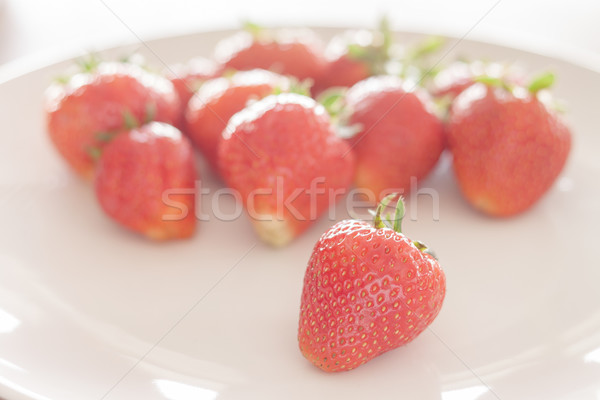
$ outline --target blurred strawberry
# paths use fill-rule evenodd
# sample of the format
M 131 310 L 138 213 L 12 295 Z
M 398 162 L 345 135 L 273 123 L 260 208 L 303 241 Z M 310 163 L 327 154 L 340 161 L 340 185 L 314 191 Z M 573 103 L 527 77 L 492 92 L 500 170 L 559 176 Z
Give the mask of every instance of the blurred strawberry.
M 75 74 L 64 82 L 57 82 L 48 89 L 45 106 L 47 130 L 55 146 L 68 163 L 82 176 L 89 179 L 93 176 L 94 166 L 102 147 L 120 131 L 153 120 L 173 123 L 178 120 L 179 100 L 172 84 L 166 79 L 146 71 L 137 65 L 126 63 L 101 62 L 96 65 L 87 65 L 85 71 Z
M 194 165 L 193 150 L 190 141 L 175 128 L 165 123 L 154 122 L 127 131 L 119 135 L 106 145 L 98 163 L 95 185 L 97 199 L 105 212 L 122 226 L 156 240 L 177 239 L 191 237 L 195 228 L 195 199 L 193 195 L 197 177 Z
M 216 77 L 221 73 L 215 63 L 211 60 L 204 58 L 198 57 L 190 60 L 187 63 L 170 66 L 166 73 L 167 78 L 172 82 L 180 100 L 181 112 L 181 119 L 177 126 L 181 128 L 185 128 L 183 122 L 186 106 L 193 95 L 205 81 Z
M 473 84 L 456 98 L 452 104 L 447 127 L 449 144 L 453 155 L 453 168 L 463 195 L 472 206 L 485 213 L 496 216 L 510 216 L 527 210 L 549 189 L 563 168 L 571 148 L 571 133 L 556 112 L 542 101 L 539 91 L 550 86 L 555 78 L 549 73 L 537 79 L 527 88 L 517 86 L 512 88 L 503 81 L 487 77 L 484 83 Z
M 215 58 L 222 65 L 222 69 L 249 70 L 258 68 L 267 69 L 280 74 L 293 76 L 301 80 L 310 79 L 315 80 L 323 73 L 326 63 L 323 52 L 323 46 L 321 40 L 310 30 L 306 29 L 284 30 L 269 30 L 261 28 L 253 24 L 247 24 L 245 30 L 225 39 L 218 43 L 215 52 Z
M 459 95 L 464 90 L 476 82 L 477 78 L 483 76 L 497 79 L 501 79 L 514 84 L 524 84 L 524 73 L 515 66 L 493 62 L 486 62 L 479 60 L 471 62 L 457 61 L 452 63 L 448 66 L 437 73 L 429 88 L 432 95 L 436 97 L 442 97 L 447 96 L 452 99 Z
M 407 193 L 413 182 L 425 178 L 435 165 L 445 146 L 445 142 L 442 124 L 431 110 L 430 99 L 424 91 L 393 76 L 376 76 L 360 82 L 353 86 L 346 94 L 346 105 L 350 113 L 349 125 L 357 127 L 358 132 L 348 140 L 355 152 L 357 161 L 357 172 L 355 182 L 357 187 L 370 190 L 378 198 L 382 198 L 385 194 L 393 192 Z
M 219 149 L 219 164 L 221 175 L 230 187 L 239 192 L 257 233 L 266 242 L 275 246 L 283 246 L 305 230 L 336 201 L 336 197 L 344 193 L 351 183 L 354 173 L 354 158 L 347 143 L 336 136 L 325 109 L 309 97 L 291 93 L 269 96 L 251 105 L 233 116 L 225 130 Z
M 364 30 L 352 30 L 336 36 L 330 41 L 325 51 L 328 62 L 325 71 L 316 81 L 311 93 L 316 96 L 325 90 L 332 87 L 349 87 L 362 80 L 371 76 L 385 73 L 385 66 L 390 58 L 390 49 L 392 42 L 392 36 L 387 22 L 384 18 L 381 23 L 380 29 L 375 31 Z
M 232 115 L 241 110 L 251 101 L 260 99 L 277 91 L 287 91 L 290 87 L 289 79 L 266 70 L 257 69 L 249 71 L 241 71 L 227 77 L 217 78 L 207 81 L 191 100 L 188 105 L 185 116 L 188 135 L 206 158 L 213 169 L 217 172 L 217 149 L 222 137 L 222 133 Z

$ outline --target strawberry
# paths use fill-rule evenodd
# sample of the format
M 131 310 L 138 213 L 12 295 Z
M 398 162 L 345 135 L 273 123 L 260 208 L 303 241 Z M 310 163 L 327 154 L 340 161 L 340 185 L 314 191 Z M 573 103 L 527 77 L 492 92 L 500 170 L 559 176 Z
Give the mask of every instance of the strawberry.
M 223 69 L 248 70 L 259 68 L 268 69 L 281 74 L 293 76 L 301 80 L 310 79 L 314 80 L 322 74 L 326 64 L 323 52 L 323 46 L 319 38 L 311 30 L 286 30 L 272 31 L 260 28 L 253 24 L 249 24 L 246 31 L 242 31 L 218 43 L 215 50 L 215 59 L 221 63 Z
M 380 199 L 388 192 L 397 191 L 406 193 L 411 186 L 411 180 L 424 178 L 432 170 L 444 148 L 445 144 L 442 124 L 431 110 L 430 100 L 424 91 L 412 87 L 394 76 L 376 76 L 360 82 L 353 86 L 346 94 L 346 103 L 351 113 L 349 123 L 358 127 L 358 133 L 349 139 L 357 158 L 357 173 L 355 182 L 357 187 L 370 190 Z
M 177 126 L 184 127 L 183 122 L 185 110 L 189 101 L 193 95 L 205 81 L 216 77 L 220 74 L 217 66 L 213 61 L 205 58 L 197 57 L 184 64 L 177 64 L 170 67 L 166 72 L 166 76 L 174 86 L 180 100 L 181 111 L 180 112 L 181 118 Z
M 217 168 L 217 149 L 224 129 L 231 116 L 243 109 L 250 100 L 256 100 L 273 93 L 277 90 L 288 90 L 290 86 L 289 80 L 283 76 L 264 70 L 257 69 L 249 71 L 240 71 L 228 77 L 216 78 L 206 82 L 189 103 L 186 112 L 186 124 L 188 136 L 201 151 L 216 172 Z
M 554 79 L 552 75 L 544 75 L 532 83 L 528 89 L 519 86 L 509 89 L 505 83 L 487 79 L 487 84 L 476 83 L 460 94 L 452 103 L 447 128 L 449 145 L 453 156 L 453 169 L 463 195 L 472 206 L 485 213 L 496 216 L 510 216 L 527 210 L 549 189 L 565 165 L 571 146 L 571 133 L 558 115 L 541 100 L 540 90 L 549 86 Z
M 501 79 L 516 84 L 523 84 L 523 74 L 519 69 L 514 66 L 506 65 L 494 62 L 485 62 L 477 60 L 472 62 L 456 61 L 440 71 L 435 75 L 430 88 L 430 93 L 436 97 L 442 97 L 447 96 L 452 99 L 459 95 L 464 90 L 476 82 L 478 77 L 485 76 L 497 79 Z
M 187 238 L 193 234 L 195 227 L 194 185 L 197 177 L 195 169 L 192 144 L 177 129 L 165 123 L 152 122 L 146 125 L 121 133 L 106 145 L 98 163 L 95 181 L 95 192 L 102 209 L 111 217 L 123 226 L 156 240 Z
M 345 371 L 355 368 L 385 352 L 410 342 L 429 326 L 439 313 L 445 296 L 445 275 L 438 262 L 422 243 L 410 240 L 399 229 L 404 210 L 402 199 L 398 201 L 393 219 L 382 220 L 382 211 L 394 195 L 384 198 L 377 210 L 373 226 L 364 221 L 346 220 L 338 223 L 324 233 L 315 245 L 306 270 L 301 300 L 298 335 L 299 346 L 303 355 L 316 366 L 327 372 Z
M 283 246 L 310 226 L 350 185 L 354 171 L 354 158 L 347 143 L 336 136 L 325 109 L 311 98 L 297 94 L 289 93 L 269 96 L 251 105 L 233 116 L 224 132 L 219 148 L 219 162 L 220 174 L 229 186 L 239 192 L 257 233 L 266 242 L 275 246 Z
M 56 83 L 48 89 L 45 107 L 47 130 L 55 146 L 68 163 L 82 176 L 88 179 L 92 177 L 96 160 L 102 148 L 117 132 L 151 120 L 173 123 L 177 121 L 179 110 L 179 101 L 173 86 L 167 79 L 150 73 L 135 64 L 103 62 L 71 77 L 67 83 Z
M 349 87 L 362 80 L 374 75 L 385 73 L 385 65 L 390 58 L 391 34 L 386 20 L 382 20 L 380 29 L 376 31 L 362 30 L 347 31 L 332 38 L 324 52 L 328 62 L 322 75 L 318 77 L 312 89 L 312 93 L 316 96 L 328 88 L 335 87 Z

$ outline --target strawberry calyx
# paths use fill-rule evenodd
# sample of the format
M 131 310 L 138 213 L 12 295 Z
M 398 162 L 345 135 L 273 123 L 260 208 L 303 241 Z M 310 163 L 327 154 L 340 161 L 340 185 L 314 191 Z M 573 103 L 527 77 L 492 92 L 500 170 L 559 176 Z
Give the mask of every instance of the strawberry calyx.
M 386 65 L 391 58 L 390 52 L 393 42 L 393 38 L 388 19 L 384 17 L 380 21 L 378 29 L 373 31 L 373 39 L 371 43 L 366 45 L 358 43 L 351 43 L 347 45 L 346 51 L 347 57 L 353 60 L 362 62 L 368 66 L 369 70 L 372 75 L 384 74 L 386 71 Z
M 403 55 L 398 57 L 398 61 L 395 66 L 390 66 L 390 69 L 404 80 L 412 80 L 423 86 L 428 81 L 434 78 L 440 70 L 436 63 L 432 65 L 431 56 L 435 54 L 445 45 L 446 41 L 444 38 L 437 36 L 428 36 L 405 50 Z
M 94 138 L 97 143 L 97 145 L 87 147 L 86 151 L 88 155 L 92 160 L 97 161 L 99 160 L 102 154 L 104 145 L 111 141 L 124 130 L 131 130 L 139 127 L 154 120 L 156 112 L 156 103 L 148 103 L 146 106 L 146 112 L 143 123 L 141 124 L 129 109 L 125 109 L 121 112 L 123 120 L 123 127 L 124 128 L 106 131 L 99 131 L 94 133 Z
M 91 146 L 86 148 L 86 152 L 91 159 L 95 162 L 99 160 L 102 154 L 102 149 L 99 147 L 95 146 Z
M 383 198 L 374 212 L 370 210 L 374 217 L 373 224 L 376 229 L 388 228 L 398 233 L 402 233 L 401 226 L 402 220 L 405 215 L 405 206 L 403 197 L 397 193 L 392 193 Z M 422 252 L 430 255 L 437 259 L 433 252 L 422 242 L 417 240 L 411 240 L 412 244 L 419 250 Z M 398 198 L 393 213 L 385 213 L 385 211 L 388 207 L 391 201 L 396 198 Z
M 87 56 L 81 57 L 75 62 L 79 68 L 81 72 L 87 73 L 91 73 L 97 70 L 98 66 L 102 63 L 102 60 L 98 54 L 91 52 Z
M 550 88 L 554 84 L 555 80 L 555 74 L 549 71 L 546 71 L 534 77 L 528 86 L 528 90 L 533 94 L 537 93 L 538 91 Z
M 426 37 L 422 40 L 418 42 L 412 47 L 408 49 L 404 61 L 408 63 L 418 63 L 425 58 L 436 53 L 444 46 L 446 42 L 444 38 L 437 36 L 432 35 Z
M 536 95 L 539 91 L 551 88 L 554 83 L 556 78 L 554 73 L 547 71 L 536 75 L 527 86 L 527 91 L 533 95 Z M 504 76 L 497 77 L 497 76 L 481 75 L 473 78 L 473 82 L 482 83 L 490 87 L 501 88 L 512 93 L 515 88 Z
M 335 129 L 337 136 L 347 140 L 359 133 L 362 129 L 362 125 L 357 123 L 353 124 L 349 123 L 352 113 L 352 109 L 348 105 L 346 101 L 346 93 L 349 88 L 343 87 L 331 87 L 322 92 L 317 98 L 316 101 L 322 105 L 331 117 L 331 121 Z
M 313 80 L 309 78 L 302 80 L 296 78 L 291 76 L 287 76 L 289 82 L 289 86 L 287 89 L 282 87 L 278 85 L 273 88 L 272 94 L 276 95 L 284 93 L 292 93 L 310 97 L 310 90 L 313 85 Z
M 405 213 L 405 210 L 403 197 L 396 193 L 393 193 L 383 198 L 379 204 L 374 214 L 373 224 L 376 229 L 387 228 L 394 230 L 395 232 L 402 233 L 401 228 L 401 223 Z M 389 203 L 398 196 L 398 200 L 393 214 L 391 213 L 385 214 L 384 212 L 388 207 Z
M 129 130 L 135 128 L 139 126 L 139 123 L 135 117 L 129 110 L 126 109 L 122 111 L 122 115 L 125 129 Z
M 487 86 L 492 87 L 501 88 L 509 92 L 512 92 L 513 88 L 506 80 L 501 77 L 498 77 L 486 75 L 481 75 L 473 78 L 473 82 L 477 83 L 481 83 Z
M 242 24 L 242 29 L 247 32 L 256 40 L 267 39 L 268 34 L 266 28 L 261 25 L 251 21 L 246 20 Z
M 104 131 L 100 131 L 95 133 L 94 138 L 97 142 L 106 143 L 110 141 L 116 136 L 117 132 Z
M 66 72 L 53 78 L 54 82 L 60 85 L 67 85 L 71 80 L 71 78 L 79 73 L 85 73 L 90 74 L 96 71 L 101 63 L 102 63 L 102 59 L 95 53 L 90 53 L 86 55 L 78 58 L 75 62 L 73 66 Z
M 316 100 L 324 107 L 331 117 L 337 117 L 344 113 L 347 108 L 345 100 L 345 95 L 348 89 L 344 87 L 332 87 L 327 89 L 320 93 Z

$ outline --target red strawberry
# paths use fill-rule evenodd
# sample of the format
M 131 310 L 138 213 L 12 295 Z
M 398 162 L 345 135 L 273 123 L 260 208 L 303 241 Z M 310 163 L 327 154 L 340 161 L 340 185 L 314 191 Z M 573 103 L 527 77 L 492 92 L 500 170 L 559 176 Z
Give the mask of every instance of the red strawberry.
M 243 31 L 218 43 L 215 52 L 215 57 L 222 65 L 223 69 L 248 70 L 259 68 L 266 69 L 285 75 L 290 75 L 302 80 L 309 78 L 315 79 L 322 74 L 326 63 L 323 53 L 321 42 L 311 30 L 290 30 L 270 31 L 252 26 L 253 33 Z
M 172 84 L 166 79 L 148 72 L 133 64 L 119 63 L 101 63 L 92 71 L 75 74 L 66 84 L 56 84 L 49 88 L 45 109 L 47 116 L 47 127 L 50 137 L 60 153 L 75 170 L 84 177 L 89 178 L 93 176 L 94 166 L 99 151 L 112 136 L 122 129 L 134 126 L 149 120 L 154 120 L 172 123 L 177 121 L 179 110 L 179 101 Z
M 284 245 L 309 227 L 351 183 L 354 171 L 354 158 L 347 144 L 335 135 L 327 113 L 324 108 L 308 97 L 296 94 L 281 94 L 268 96 L 234 115 L 225 131 L 219 149 L 219 163 L 221 175 L 230 187 L 238 191 L 251 218 L 258 235 L 267 243 L 277 246 Z
M 189 101 L 193 95 L 205 81 L 217 77 L 219 73 L 217 66 L 212 60 L 198 57 L 191 60 L 184 64 L 177 64 L 170 67 L 166 74 L 167 78 L 172 82 L 180 100 L 181 114 L 181 121 L 178 125 L 183 127 L 183 121 L 185 110 Z
M 378 208 L 374 226 L 362 221 L 346 220 L 338 223 L 324 233 L 314 247 L 305 275 L 301 301 L 298 336 L 300 350 L 305 357 L 318 367 L 328 372 L 344 371 L 355 368 L 385 352 L 410 342 L 429 326 L 439 313 L 445 296 L 445 275 L 439 264 L 422 243 L 412 241 L 400 232 L 400 222 L 404 212 L 402 198 L 398 203 L 393 221 L 381 221 L 382 210 L 391 198 L 387 196 Z
M 359 132 L 349 140 L 357 157 L 356 187 L 369 189 L 379 198 L 392 191 L 407 192 L 411 186 L 411 179 L 423 179 L 434 167 L 445 146 L 442 124 L 431 110 L 427 95 L 420 90 L 405 84 L 398 78 L 391 76 L 376 76 L 358 83 L 346 93 L 346 102 L 351 111 L 350 124 L 359 126 Z
M 217 78 L 206 82 L 189 103 L 186 112 L 186 124 L 188 136 L 201 151 L 216 172 L 217 168 L 217 149 L 222 137 L 222 133 L 231 116 L 245 107 L 249 101 L 260 99 L 272 93 L 277 89 L 288 90 L 290 86 L 289 80 L 283 76 L 264 70 L 256 70 L 236 72 L 233 76 Z
M 539 99 L 538 90 L 551 84 L 553 75 L 546 75 L 532 84 L 529 91 L 521 86 L 510 90 L 505 87 L 488 86 L 482 83 L 474 84 L 458 96 L 452 104 L 447 128 L 449 145 L 453 155 L 454 171 L 463 195 L 474 207 L 488 214 L 498 216 L 510 216 L 527 210 L 549 189 L 563 168 L 571 147 L 571 133 L 561 119 Z
M 431 86 L 430 91 L 434 96 L 439 97 L 447 96 L 453 99 L 470 86 L 475 83 L 478 77 L 485 76 L 497 79 L 502 79 L 515 84 L 523 84 L 523 73 L 515 67 L 494 62 L 488 63 L 478 60 L 472 62 L 456 61 L 436 74 Z
M 317 79 L 311 91 L 315 96 L 330 87 L 349 87 L 360 81 L 365 79 L 372 75 L 383 74 L 385 70 L 385 64 L 390 58 L 389 53 L 391 42 L 391 35 L 386 22 L 382 20 L 382 25 L 380 30 L 373 32 L 366 30 L 348 31 L 333 38 L 329 43 L 325 51 L 328 62 L 323 74 Z
M 194 164 L 193 149 L 190 142 L 175 128 L 165 123 L 153 122 L 118 135 L 106 146 L 98 163 L 95 185 L 97 199 L 105 212 L 120 224 L 134 231 L 156 240 L 176 239 L 190 237 L 195 230 L 194 195 L 195 182 L 197 177 Z

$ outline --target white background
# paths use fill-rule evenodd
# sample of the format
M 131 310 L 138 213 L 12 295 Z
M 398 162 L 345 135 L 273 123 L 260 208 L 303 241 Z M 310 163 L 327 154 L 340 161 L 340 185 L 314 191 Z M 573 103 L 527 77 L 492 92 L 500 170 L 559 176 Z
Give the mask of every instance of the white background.
M 600 2 L 596 0 L 554 1 L 530 0 L 485 0 L 478 1 L 460 0 L 404 0 L 334 1 L 314 0 L 290 1 L 258 0 L 242 1 L 168 0 L 0 0 L 0 65 L 14 60 L 74 50 L 86 51 L 100 48 L 106 44 L 118 44 L 119 40 L 135 40 L 137 36 L 145 39 L 164 35 L 223 28 L 237 27 L 241 21 L 248 19 L 269 25 L 298 25 L 373 26 L 382 14 L 388 14 L 395 29 L 424 31 L 461 37 L 468 33 L 470 39 L 494 40 L 517 46 L 521 40 L 584 52 L 600 53 Z

